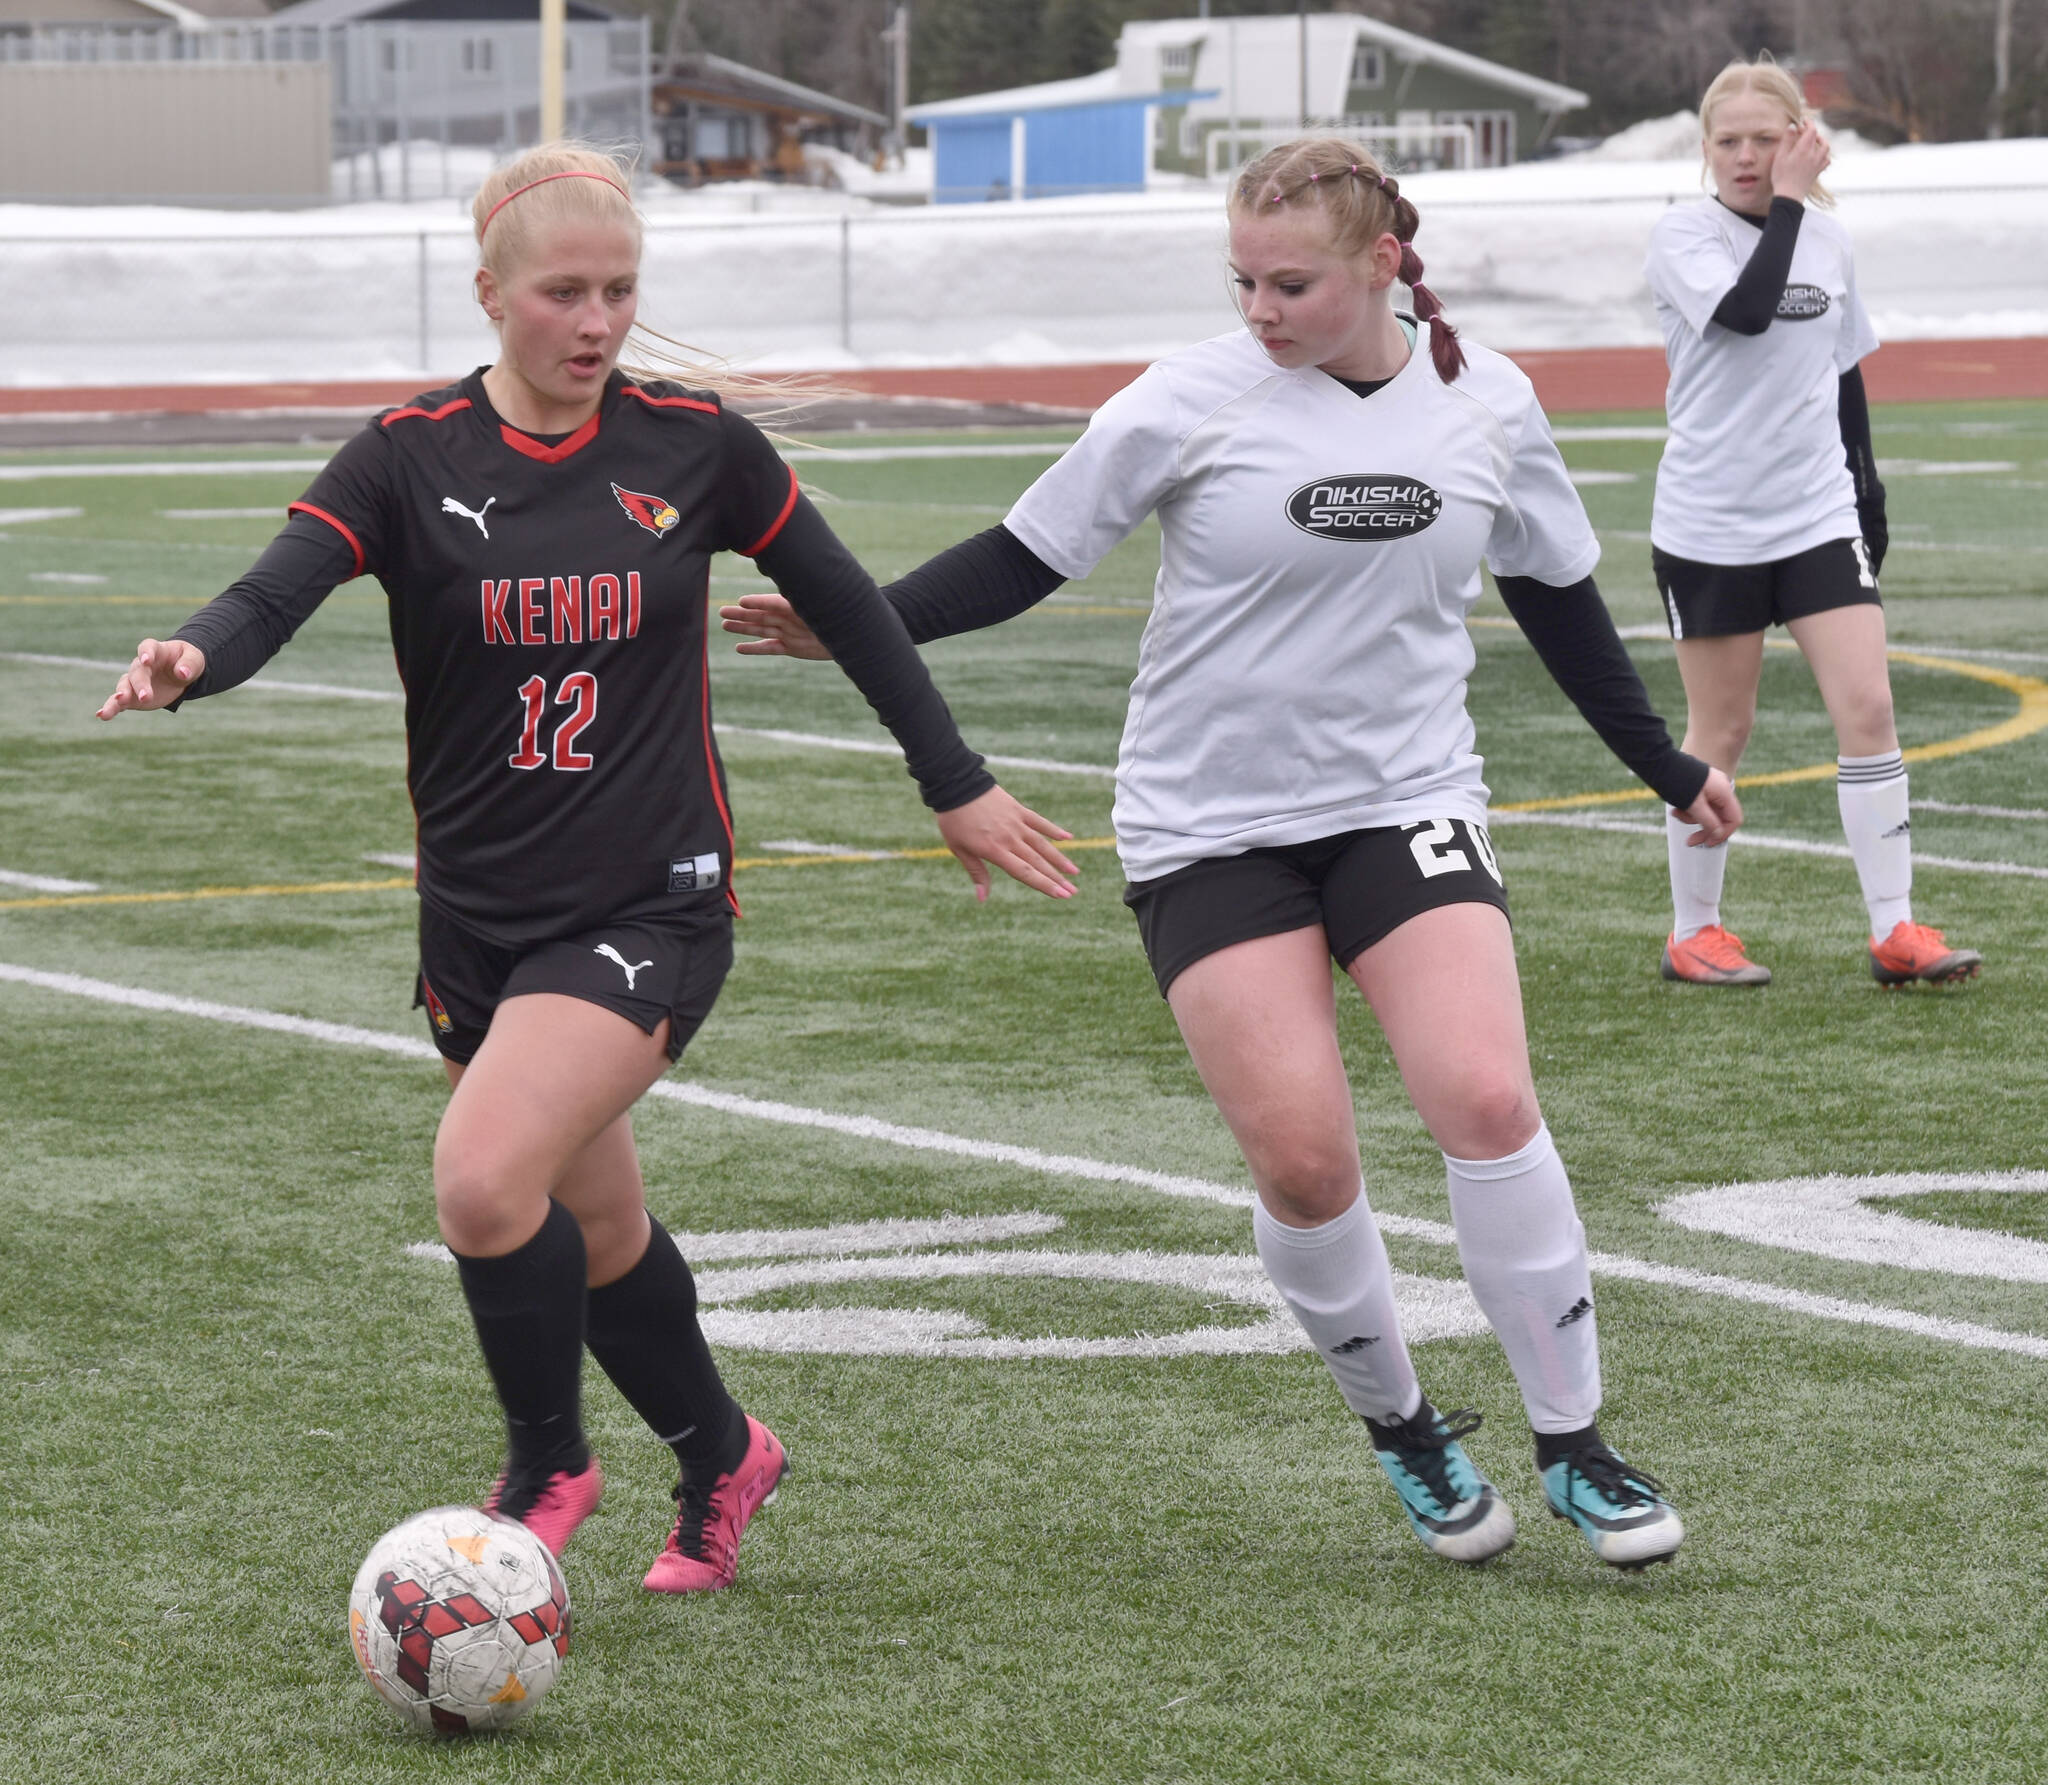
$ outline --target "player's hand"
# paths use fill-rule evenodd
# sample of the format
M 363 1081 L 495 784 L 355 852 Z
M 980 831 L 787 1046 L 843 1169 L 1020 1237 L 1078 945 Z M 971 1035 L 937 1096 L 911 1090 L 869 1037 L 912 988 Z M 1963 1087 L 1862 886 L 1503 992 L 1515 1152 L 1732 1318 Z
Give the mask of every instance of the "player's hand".
M 991 885 L 987 866 L 991 863 L 1024 885 L 1055 899 L 1071 898 L 1078 869 L 1057 847 L 1057 842 L 1070 839 L 1073 834 L 1026 807 L 998 786 L 967 804 L 935 815 L 940 834 L 974 884 L 977 902 L 986 901 Z
M 1771 182 L 1773 195 L 1804 201 L 1819 178 L 1831 162 L 1831 150 L 1815 121 L 1809 120 L 1800 124 L 1780 140 L 1772 163 Z
M 1683 810 L 1675 810 L 1676 817 L 1699 828 L 1688 841 L 1690 847 L 1711 847 L 1725 842 L 1744 822 L 1741 806 L 1730 778 L 1718 768 L 1710 768 L 1706 782 L 1694 803 Z
M 738 654 L 779 655 L 822 661 L 831 661 L 831 654 L 780 593 L 764 592 L 743 596 L 735 603 L 720 607 L 722 629 L 745 636 L 746 641 L 736 646 Z
M 119 680 L 113 693 L 97 712 L 98 719 L 109 720 L 126 710 L 157 710 L 177 700 L 205 672 L 206 657 L 198 647 L 184 641 L 145 639 L 139 644 L 134 659 Z

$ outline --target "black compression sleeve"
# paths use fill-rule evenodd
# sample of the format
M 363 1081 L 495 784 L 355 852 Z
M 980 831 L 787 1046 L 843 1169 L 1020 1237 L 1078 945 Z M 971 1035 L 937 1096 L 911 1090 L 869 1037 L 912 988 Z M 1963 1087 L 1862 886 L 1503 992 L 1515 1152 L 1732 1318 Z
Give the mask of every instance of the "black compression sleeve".
M 1773 198 L 1762 235 L 1735 284 L 1714 311 L 1711 320 L 1736 333 L 1752 337 L 1764 333 L 1775 316 L 1786 285 L 1804 211 L 1801 201 L 1783 196 Z
M 1839 379 L 1838 417 L 1847 463 L 1852 476 L 1860 528 L 1872 560 L 1873 573 L 1880 569 L 1888 544 L 1885 491 L 1877 471 L 1865 386 L 1859 367 L 1853 367 Z
M 223 692 L 248 680 L 279 652 L 334 587 L 356 575 L 355 551 L 334 527 L 310 515 L 295 512 L 248 572 L 179 627 L 172 636 L 195 645 L 206 654 L 207 668 L 182 698 L 198 698 Z
M 916 644 L 998 624 L 1027 610 L 1067 580 L 1001 524 L 945 550 L 883 590 Z
M 806 498 L 799 498 L 781 530 L 755 560 L 832 654 L 900 744 L 927 806 L 936 811 L 950 810 L 977 798 L 996 784 L 966 743 L 893 608 L 882 599 L 873 581 Z
M 1496 577 L 1502 599 L 1556 682 L 1615 755 L 1669 805 L 1682 810 L 1699 798 L 1710 765 L 1675 748 L 1590 576 L 1560 588 L 1523 575 Z

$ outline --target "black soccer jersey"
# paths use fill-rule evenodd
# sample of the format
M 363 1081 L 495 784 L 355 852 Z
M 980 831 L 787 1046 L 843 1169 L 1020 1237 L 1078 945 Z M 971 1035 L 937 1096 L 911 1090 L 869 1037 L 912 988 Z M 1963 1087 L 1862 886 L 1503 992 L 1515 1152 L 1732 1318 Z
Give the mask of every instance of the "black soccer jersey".
M 403 683 L 422 894 L 483 935 L 522 945 L 618 916 L 729 900 L 733 834 L 724 777 L 711 727 L 708 664 L 708 562 L 721 549 L 756 557 L 775 575 L 777 540 L 805 538 L 810 554 L 788 591 L 801 612 L 804 582 L 838 580 L 829 608 L 843 664 L 904 742 L 929 804 L 957 805 L 992 784 L 957 734 L 892 614 L 801 497 L 794 474 L 757 429 L 708 395 L 612 375 L 597 414 L 571 435 L 549 443 L 513 429 L 492 411 L 480 373 L 379 416 L 339 452 L 291 511 L 338 534 L 353 561 L 319 582 L 372 572 L 389 594 L 392 638 Z M 288 635 L 328 588 L 279 621 L 253 615 L 240 585 L 180 630 L 210 657 L 197 695 L 240 681 Z M 845 601 L 852 578 L 866 597 Z

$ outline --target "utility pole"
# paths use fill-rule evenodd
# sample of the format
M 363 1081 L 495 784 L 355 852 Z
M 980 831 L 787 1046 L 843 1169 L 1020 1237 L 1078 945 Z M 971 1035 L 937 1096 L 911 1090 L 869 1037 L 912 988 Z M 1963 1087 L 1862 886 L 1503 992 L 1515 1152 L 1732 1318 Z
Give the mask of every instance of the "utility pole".
M 2010 79 L 2010 56 L 2013 0 L 1998 0 L 1994 26 L 1994 80 L 1986 135 L 1996 140 L 2004 135 L 2004 105 Z
M 898 4 L 893 11 L 890 24 L 879 35 L 888 55 L 890 132 L 884 147 L 889 160 L 899 168 L 903 163 L 906 140 L 906 120 L 909 50 L 909 9 L 907 4 Z
M 566 17 L 566 0 L 539 0 L 539 135 L 541 141 L 553 141 L 563 137 L 565 122 L 564 89 L 564 56 Z
M 1306 0 L 1297 0 L 1299 83 L 1299 129 L 1306 131 L 1309 119 L 1308 96 L 1308 36 Z

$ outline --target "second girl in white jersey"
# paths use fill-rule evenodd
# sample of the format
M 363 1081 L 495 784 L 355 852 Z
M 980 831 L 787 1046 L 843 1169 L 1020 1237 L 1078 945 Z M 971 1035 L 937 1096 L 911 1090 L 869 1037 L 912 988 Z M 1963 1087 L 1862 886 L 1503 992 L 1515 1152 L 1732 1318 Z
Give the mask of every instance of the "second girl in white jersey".
M 1594 1425 L 1602 1394 L 1585 1235 L 1533 1089 L 1505 894 L 1486 828 L 1487 793 L 1463 696 L 1475 656 L 1466 625 L 1484 558 L 1547 664 L 1618 754 L 1715 839 L 1741 819 L 1726 777 L 1672 748 L 1590 580 L 1599 550 L 1526 377 L 1498 354 L 1461 348 L 1421 279 L 1414 207 L 1360 146 L 1319 138 L 1287 145 L 1250 164 L 1232 190 L 1230 252 L 1247 327 L 1165 358 L 1098 411 L 1084 437 L 1022 496 L 1003 525 L 951 549 L 886 592 L 918 641 L 995 622 L 1090 570 L 1150 512 L 1162 521 L 1163 557 L 1120 752 L 1114 819 L 1128 893 L 1158 983 L 1257 1184 L 1254 1230 L 1261 1261 L 1330 1368 L 1424 1544 L 1454 1561 L 1481 1562 L 1513 1542 L 1513 1514 L 1460 1444 L 1478 1416 L 1437 1411 L 1421 1388 L 1401 1333 L 1389 1260 L 1363 1193 L 1351 1085 L 1339 1049 L 1332 958 L 1369 1000 L 1417 1109 L 1443 1152 L 1465 1274 L 1508 1354 L 1532 1423 L 1545 1498 L 1610 1563 L 1633 1568 L 1674 1554 L 1683 1528 L 1655 1482 L 1608 1449 Z M 756 651 L 820 654 L 778 596 L 725 610 Z M 1414 289 L 1416 316 L 1394 311 L 1396 281 Z
M 1726 67 L 1702 97 L 1703 154 L 1714 196 L 1668 209 L 1653 228 L 1646 268 L 1669 358 L 1669 441 L 1659 466 L 1652 523 L 1653 562 L 1689 704 L 1685 747 L 1734 775 L 1754 723 L 1766 628 L 1782 622 L 1810 664 L 1838 737 L 1838 807 L 1869 915 L 1868 965 L 1880 985 L 1974 977 L 1982 958 L 1914 920 L 1907 774 L 1894 722 L 1878 576 L 1888 542 L 1883 487 L 1877 476 L 1860 361 L 1879 345 L 1857 293 L 1849 239 L 1818 182 L 1829 154 L 1791 76 L 1768 59 Z M 1693 827 L 1676 811 L 1667 820 L 1674 923 L 1661 963 L 1666 979 L 1751 986 L 1771 978 L 1720 920 L 1726 849 L 1697 847 Z

